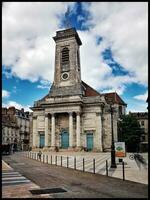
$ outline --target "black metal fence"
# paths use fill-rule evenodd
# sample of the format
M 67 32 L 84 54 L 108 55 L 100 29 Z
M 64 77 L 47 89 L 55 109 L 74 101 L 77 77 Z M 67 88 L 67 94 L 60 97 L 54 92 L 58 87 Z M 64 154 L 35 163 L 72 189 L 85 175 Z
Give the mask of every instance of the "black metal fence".
M 89 168 L 92 170 L 86 170 L 86 160 L 85 158 L 79 159 L 81 160 L 77 162 L 77 158 L 74 156 L 70 163 L 70 160 L 68 156 L 66 156 L 50 155 L 44 154 L 40 155 L 39 153 L 35 152 L 28 152 L 24 154 L 27 158 L 34 159 L 41 162 L 48 164 L 59 166 L 63 167 L 72 168 L 75 170 L 80 170 L 84 172 L 93 172 L 91 173 L 96 174 L 99 172 L 96 172 L 96 164 L 99 165 L 96 162 L 95 158 L 94 158 L 91 160 L 92 164 L 92 168 Z M 109 165 L 108 160 L 106 160 L 105 169 L 106 173 L 103 175 L 109 176 L 109 171 L 111 171 L 110 164 Z M 124 182 L 125 178 L 125 165 L 124 161 L 121 162 L 122 166 L 122 179 Z M 77 163 L 80 163 L 80 167 L 78 167 Z

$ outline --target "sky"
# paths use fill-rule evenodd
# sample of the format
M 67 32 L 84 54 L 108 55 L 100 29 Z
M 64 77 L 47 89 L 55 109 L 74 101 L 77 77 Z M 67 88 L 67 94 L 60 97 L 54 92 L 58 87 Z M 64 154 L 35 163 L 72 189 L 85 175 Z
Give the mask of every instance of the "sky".
M 147 112 L 148 80 L 148 2 L 4 2 L 2 9 L 2 106 L 6 107 L 13 106 L 19 109 L 23 108 L 27 111 L 31 111 L 30 109 L 36 101 L 47 95 L 53 82 L 54 74 L 55 52 L 55 43 L 52 37 L 56 36 L 56 31 L 66 29 L 66 16 L 71 27 L 75 27 L 82 42 L 80 49 L 81 75 L 82 80 L 101 93 L 114 92 L 116 91 L 127 104 L 127 112 Z

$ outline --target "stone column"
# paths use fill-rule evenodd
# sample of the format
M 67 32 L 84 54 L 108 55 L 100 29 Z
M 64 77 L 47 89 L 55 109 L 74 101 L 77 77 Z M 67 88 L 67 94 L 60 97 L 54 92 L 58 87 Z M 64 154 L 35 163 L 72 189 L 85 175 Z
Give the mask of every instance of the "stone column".
M 51 147 L 55 147 L 55 115 L 53 112 L 52 117 L 52 121 L 51 119 L 52 124 L 51 133 Z
M 37 116 L 33 116 L 33 147 L 34 149 L 37 145 L 37 140 L 36 142 L 37 138 Z
M 81 147 L 81 143 L 80 132 L 80 113 L 78 113 L 80 112 L 76 113 L 76 144 L 77 148 L 80 147 Z
M 71 111 L 69 114 L 69 147 L 72 148 L 73 146 L 73 114 Z
M 95 115 L 97 115 L 97 138 L 96 145 L 97 143 L 96 147 L 98 151 L 102 151 L 103 147 L 102 149 L 102 113 L 99 112 Z
M 45 147 L 48 147 L 48 123 L 49 121 L 48 114 L 45 114 Z

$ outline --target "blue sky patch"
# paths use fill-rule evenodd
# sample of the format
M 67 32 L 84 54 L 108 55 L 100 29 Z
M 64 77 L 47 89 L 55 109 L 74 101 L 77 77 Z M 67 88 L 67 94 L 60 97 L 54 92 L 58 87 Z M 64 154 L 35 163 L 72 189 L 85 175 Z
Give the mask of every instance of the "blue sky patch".
M 117 76 L 122 75 L 128 75 L 129 73 L 125 70 L 124 70 L 122 66 L 114 60 L 112 52 L 110 48 L 106 48 L 108 49 L 104 49 L 106 50 L 102 52 L 102 56 L 105 62 L 111 67 L 113 75 Z

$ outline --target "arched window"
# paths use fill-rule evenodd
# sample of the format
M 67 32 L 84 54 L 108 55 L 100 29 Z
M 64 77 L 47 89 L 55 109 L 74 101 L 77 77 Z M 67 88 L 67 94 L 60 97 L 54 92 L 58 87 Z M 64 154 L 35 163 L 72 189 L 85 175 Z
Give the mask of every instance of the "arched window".
M 69 69 L 69 49 L 66 47 L 62 49 L 61 60 L 62 67 L 61 70 L 62 72 L 70 70 Z

